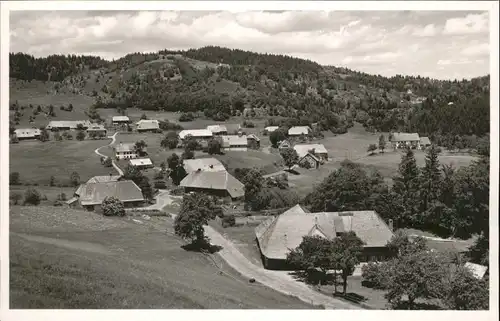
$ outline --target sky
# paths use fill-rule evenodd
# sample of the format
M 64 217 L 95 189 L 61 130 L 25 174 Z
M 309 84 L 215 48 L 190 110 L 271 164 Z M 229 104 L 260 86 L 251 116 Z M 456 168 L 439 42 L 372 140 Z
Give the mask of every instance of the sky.
M 106 59 L 116 59 L 133 52 L 152 52 L 164 49 L 187 49 L 213 45 L 265 53 L 284 54 L 312 60 L 324 65 L 334 65 L 374 74 L 389 76 L 397 74 L 421 76 L 442 79 L 460 79 L 481 76 L 489 73 L 489 13 L 482 11 L 253 11 L 239 12 L 217 11 L 10 11 L 10 52 L 26 52 L 38 57 L 53 54 L 87 54 L 98 55 Z

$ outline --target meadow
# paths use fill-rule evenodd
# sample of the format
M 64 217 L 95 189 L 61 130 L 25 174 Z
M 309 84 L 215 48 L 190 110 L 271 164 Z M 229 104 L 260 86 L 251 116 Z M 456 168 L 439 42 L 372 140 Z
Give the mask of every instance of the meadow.
M 266 308 L 271 309 L 307 309 L 314 308 L 295 298 L 278 293 L 258 283 L 250 283 L 226 265 L 215 255 L 212 260 L 197 252 L 187 251 L 180 247 L 185 243 L 172 234 L 172 218 L 153 218 L 142 225 L 120 218 L 109 218 L 90 212 L 50 207 L 30 207 L 12 206 L 10 212 L 10 308 L 66 308 L 133 309 L 162 308 L 219 309 L 223 308 L 244 309 Z
M 10 172 L 19 172 L 20 176 L 21 184 L 31 184 L 48 185 L 50 181 L 50 177 L 55 176 L 55 185 L 64 184 L 69 184 L 70 176 L 72 172 L 76 171 L 79 175 L 82 182 L 87 180 L 93 176 L 115 174 L 115 169 L 104 167 L 100 162 L 99 156 L 94 153 L 95 149 L 107 144 L 109 140 L 87 140 L 81 141 L 73 140 L 71 141 L 49 141 L 45 142 L 33 141 L 25 141 L 15 144 L 10 144 L 10 158 L 9 162 Z

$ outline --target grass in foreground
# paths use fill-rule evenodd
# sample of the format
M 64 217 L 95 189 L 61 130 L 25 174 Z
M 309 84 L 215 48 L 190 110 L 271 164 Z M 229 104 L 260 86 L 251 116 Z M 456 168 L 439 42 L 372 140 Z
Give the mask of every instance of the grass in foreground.
M 256 308 L 294 309 L 301 308 L 308 309 L 313 307 L 295 298 L 281 294 L 258 283 L 250 283 L 233 270 L 223 265 L 223 270 L 228 274 L 221 274 L 211 261 L 200 253 L 185 251 L 181 247 L 184 243 L 176 237 L 165 233 L 165 228 L 171 229 L 171 218 L 153 218 L 142 225 L 119 218 L 106 218 L 93 213 L 60 208 L 12 206 L 11 211 L 11 227 L 10 244 L 11 266 L 10 308 L 187 308 L 206 308 L 210 309 L 233 308 L 239 309 Z

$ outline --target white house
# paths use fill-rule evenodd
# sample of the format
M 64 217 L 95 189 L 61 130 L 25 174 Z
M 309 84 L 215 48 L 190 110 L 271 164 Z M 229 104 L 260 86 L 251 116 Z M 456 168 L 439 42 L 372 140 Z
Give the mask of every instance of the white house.
M 46 127 L 47 130 L 72 130 L 77 129 L 79 125 L 81 125 L 83 129 L 88 129 L 91 125 L 90 121 L 86 120 L 81 120 L 79 121 L 50 121 L 48 125 Z
M 418 134 L 419 133 L 403 133 L 397 132 L 399 133 L 393 133 L 390 141 L 394 149 L 404 148 L 408 147 L 420 149 L 420 138 Z
M 291 127 L 288 131 L 288 135 L 291 136 L 295 136 L 308 135 L 313 130 L 308 126 L 293 126 L 295 127 Z
M 125 144 L 121 143 L 115 147 L 115 155 L 116 159 L 133 159 L 138 157 L 136 156 L 138 156 L 136 152 L 133 144 Z
M 318 158 L 323 161 L 326 161 L 328 158 L 328 152 L 324 145 L 322 144 L 297 144 L 292 148 L 294 148 L 300 158 L 304 157 L 305 156 L 309 153 L 311 152 Z
M 247 151 L 248 147 L 248 140 L 246 135 L 225 135 L 223 136 L 222 137 L 222 146 L 224 150 L 241 151 Z
M 269 133 L 273 132 L 278 129 L 279 129 L 279 126 L 267 126 L 269 127 L 265 127 L 264 130 L 265 131 Z
M 112 124 L 114 125 L 127 124 L 131 121 L 130 120 L 128 116 L 113 116 L 112 119 Z
M 130 162 L 130 165 L 139 169 L 145 169 L 154 167 L 154 166 L 150 158 L 138 158 L 134 159 L 130 159 L 129 164 Z
M 16 136 L 19 140 L 36 139 L 38 139 L 40 136 L 41 132 L 39 129 L 35 128 L 25 128 L 23 129 L 16 129 L 14 132 Z
M 178 135 L 181 140 L 185 139 L 189 136 L 198 140 L 207 140 L 212 138 L 213 134 L 210 130 L 206 129 L 195 129 L 193 130 L 184 130 L 180 131 Z

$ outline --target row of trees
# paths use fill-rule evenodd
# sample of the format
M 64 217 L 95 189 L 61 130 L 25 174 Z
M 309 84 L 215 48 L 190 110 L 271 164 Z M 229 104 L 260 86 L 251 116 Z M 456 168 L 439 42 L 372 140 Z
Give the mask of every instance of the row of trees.
M 393 186 L 388 186 L 378 171 L 366 170 L 360 165 L 349 161 L 344 161 L 339 169 L 334 171 L 317 186 L 304 200 L 304 204 L 310 207 L 313 212 L 330 211 L 347 211 L 373 209 L 377 211 L 387 223 L 391 219 L 397 228 L 416 228 L 426 230 L 442 237 L 457 237 L 466 239 L 474 235 L 479 235 L 472 257 L 476 263 L 488 264 L 489 214 L 489 152 L 468 166 L 456 169 L 449 165 L 440 165 L 438 158 L 438 149 L 433 146 L 428 149 L 424 167 L 418 168 L 412 149 L 408 149 L 403 155 L 397 174 L 393 179 Z

